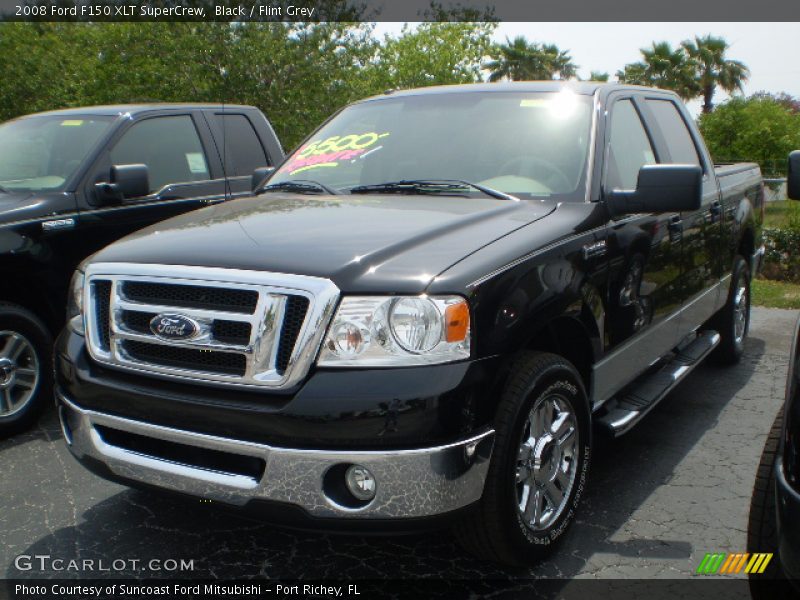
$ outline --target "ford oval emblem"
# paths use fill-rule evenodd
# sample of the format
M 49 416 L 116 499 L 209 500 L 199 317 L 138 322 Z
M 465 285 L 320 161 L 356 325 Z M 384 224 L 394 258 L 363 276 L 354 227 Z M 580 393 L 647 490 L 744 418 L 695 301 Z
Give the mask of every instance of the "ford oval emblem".
M 174 314 L 158 314 L 150 320 L 149 326 L 152 333 L 159 338 L 166 340 L 185 340 L 192 339 L 200 331 L 200 327 L 198 323 L 192 319 L 182 315 Z

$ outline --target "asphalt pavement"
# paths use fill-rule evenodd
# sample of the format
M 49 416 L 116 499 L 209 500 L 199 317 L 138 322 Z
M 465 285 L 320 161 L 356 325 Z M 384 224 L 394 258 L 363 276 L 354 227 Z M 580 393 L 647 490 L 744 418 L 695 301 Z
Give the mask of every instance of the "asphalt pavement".
M 554 558 L 527 571 L 511 571 L 475 560 L 461 550 L 446 533 L 396 537 L 348 537 L 289 532 L 231 514 L 213 505 L 133 490 L 101 480 L 78 465 L 65 448 L 54 412 L 50 410 L 36 429 L 0 443 L 0 577 L 15 578 L 166 575 L 199 578 L 287 578 L 351 580 L 383 578 L 432 578 L 444 580 L 505 580 L 524 587 L 532 578 L 691 578 L 705 553 L 745 551 L 747 516 L 755 472 L 766 436 L 783 400 L 789 348 L 796 311 L 754 308 L 746 354 L 739 367 L 727 368 L 702 365 L 629 434 L 595 449 L 584 505 Z M 123 570 L 84 572 L 48 569 L 16 559 L 20 556 L 43 555 L 70 561 L 126 559 Z M 139 572 L 151 559 L 192 561 L 192 570 L 181 572 Z

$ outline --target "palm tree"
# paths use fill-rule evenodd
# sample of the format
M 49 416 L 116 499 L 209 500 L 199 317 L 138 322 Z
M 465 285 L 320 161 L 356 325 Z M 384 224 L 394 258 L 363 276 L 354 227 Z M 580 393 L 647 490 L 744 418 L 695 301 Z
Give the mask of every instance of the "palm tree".
M 749 76 L 749 70 L 742 62 L 726 58 L 725 53 L 730 48 L 724 38 L 713 37 L 709 34 L 703 37 L 695 36 L 694 40 L 683 41 L 682 45 L 693 66 L 703 99 L 702 113 L 710 113 L 713 109 L 713 97 L 717 86 L 729 93 L 736 91 L 744 92 L 743 87 Z
M 574 78 L 577 73 L 577 65 L 573 63 L 568 51 L 563 51 L 553 44 L 546 44 L 539 47 L 539 51 L 543 57 L 542 63 L 544 68 L 539 74 L 541 76 L 536 79 L 555 79 L 566 80 Z
M 675 91 L 683 100 L 689 100 L 697 96 L 699 92 L 699 86 L 695 78 L 695 70 L 693 62 L 689 60 L 686 52 L 682 46 L 675 49 L 667 42 L 653 42 L 651 48 L 641 48 L 642 61 L 626 65 L 624 69 L 617 72 L 617 77 L 621 82 L 658 87 Z
M 513 41 L 506 38 L 506 43 L 495 47 L 490 56 L 493 59 L 484 66 L 490 71 L 489 81 L 494 82 L 502 80 L 510 80 L 514 81 L 529 80 L 571 79 L 576 76 L 577 68 L 567 51 L 561 51 L 557 46 L 550 44 L 529 43 L 524 36 L 516 36 Z
M 608 72 L 595 71 L 591 71 L 589 79 L 590 81 L 603 82 L 608 82 L 610 76 Z

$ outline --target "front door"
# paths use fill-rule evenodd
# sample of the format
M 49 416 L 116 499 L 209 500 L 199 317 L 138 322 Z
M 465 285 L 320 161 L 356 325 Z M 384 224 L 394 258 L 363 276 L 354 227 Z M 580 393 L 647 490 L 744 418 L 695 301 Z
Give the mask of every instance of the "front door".
M 84 255 L 88 255 L 132 232 L 165 219 L 223 199 L 226 192 L 218 157 L 214 152 L 205 121 L 197 115 L 188 113 L 151 116 L 135 121 L 119 135 L 97 162 L 83 190 L 85 202 L 80 214 L 80 227 L 83 232 Z M 94 193 L 94 184 L 108 179 L 111 165 L 146 164 L 149 172 L 150 194 L 139 198 L 127 198 L 118 205 L 99 204 Z
M 608 224 L 609 282 L 606 303 L 607 324 L 606 357 L 595 366 L 594 400 L 603 402 L 641 373 L 678 342 L 678 320 L 682 298 L 680 270 L 681 250 L 680 213 L 630 215 Z M 644 124 L 638 102 L 634 97 L 618 97 L 611 105 L 605 131 L 606 149 L 603 173 L 603 190 L 632 190 L 636 188 L 640 167 L 660 162 L 652 137 Z

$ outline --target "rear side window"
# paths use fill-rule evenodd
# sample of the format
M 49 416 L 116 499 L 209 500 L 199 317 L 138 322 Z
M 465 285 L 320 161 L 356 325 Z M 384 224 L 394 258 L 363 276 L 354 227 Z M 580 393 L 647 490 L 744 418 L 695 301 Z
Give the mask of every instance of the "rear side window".
M 250 121 L 246 116 L 239 114 L 215 114 L 224 143 L 220 140 L 220 153 L 225 155 L 226 168 L 228 176 L 251 176 L 256 169 L 269 166 L 270 164 L 256 132 Z
M 629 100 L 621 100 L 614 104 L 611 118 L 610 131 L 610 138 L 606 171 L 606 190 L 616 189 L 631 190 L 636 188 L 640 168 L 647 164 L 652 164 L 656 162 L 654 153 L 648 137 L 633 103 Z
M 198 134 L 190 115 L 151 118 L 135 124 L 126 132 L 109 154 L 113 165 L 143 164 L 148 165 L 151 193 L 158 191 L 168 184 L 185 183 L 209 180 L 210 176 L 206 157 Z
M 700 161 L 697 150 L 686 125 L 675 104 L 668 100 L 647 99 L 646 102 L 653 115 L 660 130 L 665 139 L 672 163 L 700 165 Z

